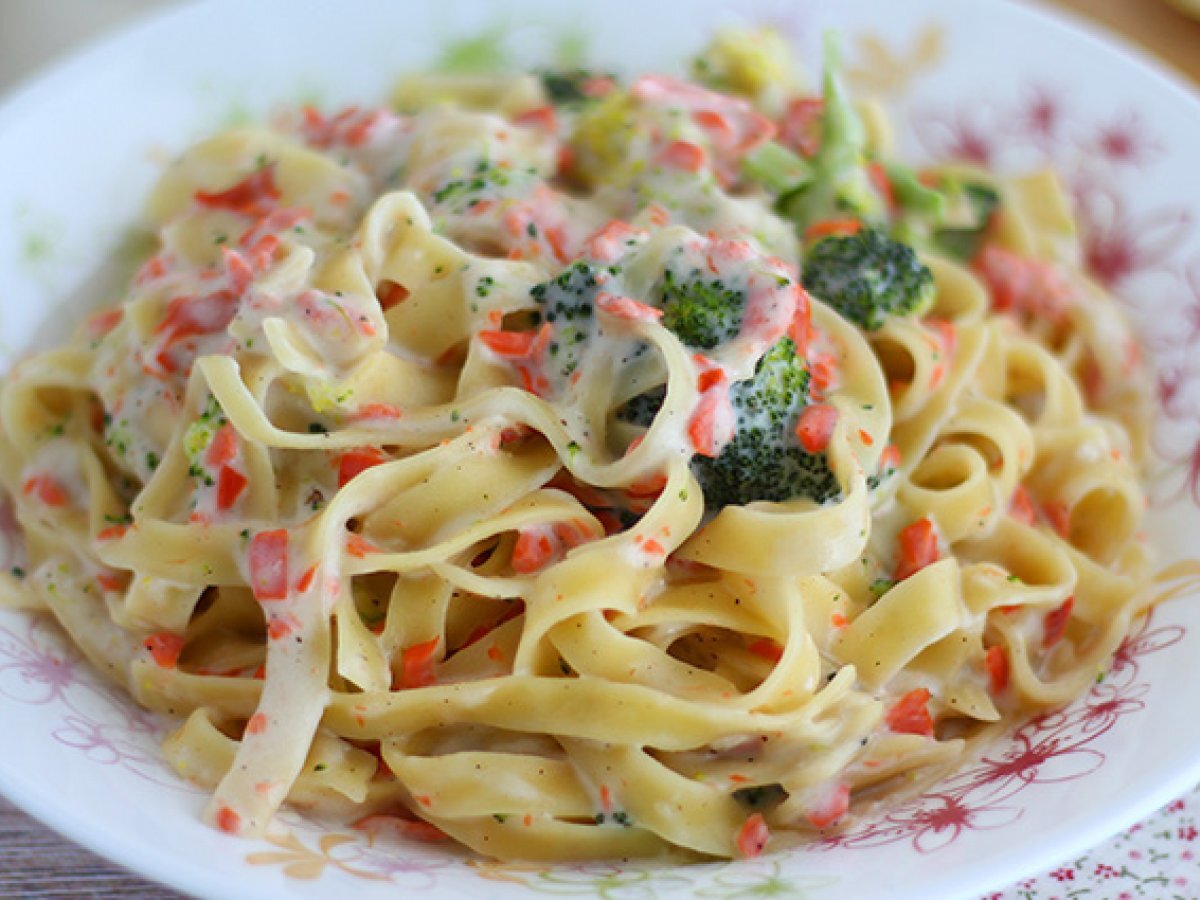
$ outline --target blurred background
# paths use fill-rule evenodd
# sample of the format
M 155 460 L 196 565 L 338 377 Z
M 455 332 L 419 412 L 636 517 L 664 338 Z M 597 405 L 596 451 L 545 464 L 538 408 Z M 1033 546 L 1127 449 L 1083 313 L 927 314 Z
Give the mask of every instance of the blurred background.
M 89 38 L 145 13 L 173 5 L 182 0 L 0 0 L 0 92 L 24 75 L 73 50 Z M 1140 44 L 1200 83 L 1200 0 L 1022 0 L 1028 4 L 1064 7 L 1105 25 Z M 965 15 L 969 14 L 970 0 L 963 0 L 961 7 Z

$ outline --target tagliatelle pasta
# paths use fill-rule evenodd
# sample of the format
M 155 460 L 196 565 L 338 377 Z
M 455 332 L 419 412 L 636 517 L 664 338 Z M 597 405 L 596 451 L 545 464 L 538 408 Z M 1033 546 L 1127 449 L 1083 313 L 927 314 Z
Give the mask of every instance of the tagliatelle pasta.
M 229 834 L 261 834 L 283 803 L 427 840 L 448 836 L 489 857 L 557 860 L 661 855 L 753 856 L 796 835 L 818 835 L 951 769 L 1000 730 L 1075 698 L 1102 670 L 1142 606 L 1149 554 L 1139 538 L 1147 407 L 1134 339 L 1112 300 L 1082 273 L 1070 207 L 1051 173 L 1012 177 L 954 166 L 914 171 L 891 161 L 884 119 L 846 100 L 830 60 L 820 96 L 806 92 L 775 35 L 725 34 L 694 65 L 696 83 L 653 74 L 629 81 L 579 72 L 487 78 L 407 77 L 396 90 L 395 108 L 285 114 L 272 128 L 235 130 L 197 143 L 166 168 L 148 204 L 161 241 L 118 304 L 90 316 L 70 343 L 18 363 L 0 394 L 0 480 L 15 502 L 30 565 L 0 577 L 4 601 L 50 612 L 89 659 L 146 707 L 181 719 L 163 750 L 180 775 L 213 790 L 207 818 Z

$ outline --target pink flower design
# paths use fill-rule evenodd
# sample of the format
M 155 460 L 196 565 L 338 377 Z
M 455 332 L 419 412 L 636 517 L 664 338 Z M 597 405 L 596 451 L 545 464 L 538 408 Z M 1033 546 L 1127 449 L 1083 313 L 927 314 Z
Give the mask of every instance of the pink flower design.
M 1189 841 L 1194 841 L 1200 833 L 1195 826 L 1190 824 L 1185 826 L 1180 827 L 1177 832 L 1179 839 Z
M 1015 118 L 1016 131 L 1040 143 L 1052 144 L 1058 139 L 1063 123 L 1065 111 L 1061 95 L 1042 85 L 1035 85 L 1028 90 L 1026 100 Z
M 1023 810 L 986 804 L 968 805 L 960 797 L 950 794 L 938 793 L 923 795 L 915 805 L 888 814 L 881 821 L 870 824 L 861 831 L 852 834 L 831 836 L 823 843 L 827 846 L 837 846 L 862 848 L 879 846 L 910 839 L 915 850 L 922 853 L 934 852 L 954 842 L 964 830 L 988 830 L 1007 826 L 1021 816 Z
M 1164 266 L 1184 240 L 1192 223 L 1191 214 L 1185 209 L 1165 208 L 1143 216 L 1135 216 L 1128 211 L 1126 203 L 1110 186 L 1093 181 L 1078 185 L 1076 191 L 1077 210 L 1083 237 L 1085 263 L 1093 275 L 1110 287 L 1120 284 L 1135 275 Z
M 1118 870 L 1107 864 L 1101 863 L 1095 867 L 1093 874 L 1103 879 L 1108 879 L 1116 876 L 1119 874 Z
M 1130 110 L 1111 122 L 1098 128 L 1089 146 L 1095 153 L 1108 162 L 1117 165 L 1128 165 L 1140 167 L 1150 162 L 1163 151 L 1162 144 L 1147 135 L 1147 128 L 1136 111 Z
M 1051 877 L 1060 882 L 1069 881 L 1073 881 L 1075 878 L 1075 873 L 1073 869 L 1066 867 L 1062 867 L 1051 872 Z
M 996 140 L 996 129 L 985 124 L 984 119 L 988 117 L 988 110 L 978 105 L 969 105 L 945 115 L 932 114 L 917 118 L 914 123 L 918 138 L 930 154 L 937 160 L 970 162 L 986 166 L 991 164 L 997 151 Z
M 32 621 L 24 640 L 6 627 L 0 627 L 0 694 L 23 703 L 42 705 L 61 699 L 65 690 L 76 682 L 76 659 L 52 648 L 52 643 L 39 633 L 44 629 L 44 618 Z

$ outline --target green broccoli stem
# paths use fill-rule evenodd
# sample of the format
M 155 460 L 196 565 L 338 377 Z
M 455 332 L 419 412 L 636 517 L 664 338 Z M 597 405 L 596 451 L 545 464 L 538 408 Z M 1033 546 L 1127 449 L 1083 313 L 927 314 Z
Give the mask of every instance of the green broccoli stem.
M 744 157 L 741 163 L 741 170 L 745 177 L 760 184 L 773 194 L 781 197 L 805 187 L 811 183 L 815 174 L 811 164 L 779 143 L 770 141 L 761 145 Z
M 906 166 L 890 162 L 884 162 L 883 166 L 898 202 L 905 210 L 921 215 L 927 215 L 939 220 L 945 214 L 946 200 L 944 193 L 921 183 L 914 171 Z

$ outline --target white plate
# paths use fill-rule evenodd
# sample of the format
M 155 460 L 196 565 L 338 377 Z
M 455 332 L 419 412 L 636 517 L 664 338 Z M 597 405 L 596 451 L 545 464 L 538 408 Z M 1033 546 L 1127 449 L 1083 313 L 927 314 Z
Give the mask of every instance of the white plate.
M 7 369 L 17 348 L 62 338 L 77 313 L 52 314 L 118 290 L 123 241 L 162 159 L 208 131 L 287 102 L 382 101 L 397 71 L 431 65 L 461 39 L 490 35 L 497 55 L 529 67 L 586 45 L 591 62 L 625 71 L 676 67 L 720 22 L 772 20 L 791 35 L 810 61 L 825 26 L 844 31 L 851 71 L 861 87 L 869 68 L 903 122 L 902 141 L 911 155 L 937 158 L 964 151 L 1013 169 L 1053 160 L 1079 195 L 1091 258 L 1143 327 L 1161 374 L 1159 445 L 1172 467 L 1156 484 L 1149 529 L 1165 564 L 1191 558 L 1200 519 L 1200 354 L 1187 354 L 1200 335 L 1200 183 L 1200 102 L 1128 50 L 1031 9 L 990 0 L 857 0 L 834 3 L 746 0 L 736 16 L 718 3 L 609 1 L 585 6 L 553 0 L 523 0 L 499 10 L 483 2 L 305 4 L 274 1 L 190 6 L 147 22 L 93 48 L 15 93 L 0 111 L 0 365 Z M 44 623 L 0 612 L 0 790 L 33 814 L 104 856 L 189 892 L 222 898 L 354 894 L 364 898 L 433 889 L 446 896 L 574 895 L 619 898 L 683 895 L 726 897 L 798 893 L 811 897 L 928 897 L 978 894 L 1067 857 L 1150 812 L 1200 779 L 1200 721 L 1191 699 L 1200 648 L 1200 608 L 1186 598 L 1200 591 L 1200 561 L 1166 585 L 1179 595 L 1125 646 L 1112 674 L 1069 710 L 1026 727 L 980 762 L 920 800 L 825 845 L 754 861 L 671 868 L 592 865 L 549 869 L 470 862 L 424 847 L 378 847 L 351 831 L 325 832 L 290 815 L 295 836 L 278 844 L 232 840 L 198 823 L 203 796 L 177 780 L 158 758 L 161 724 L 103 686 Z

